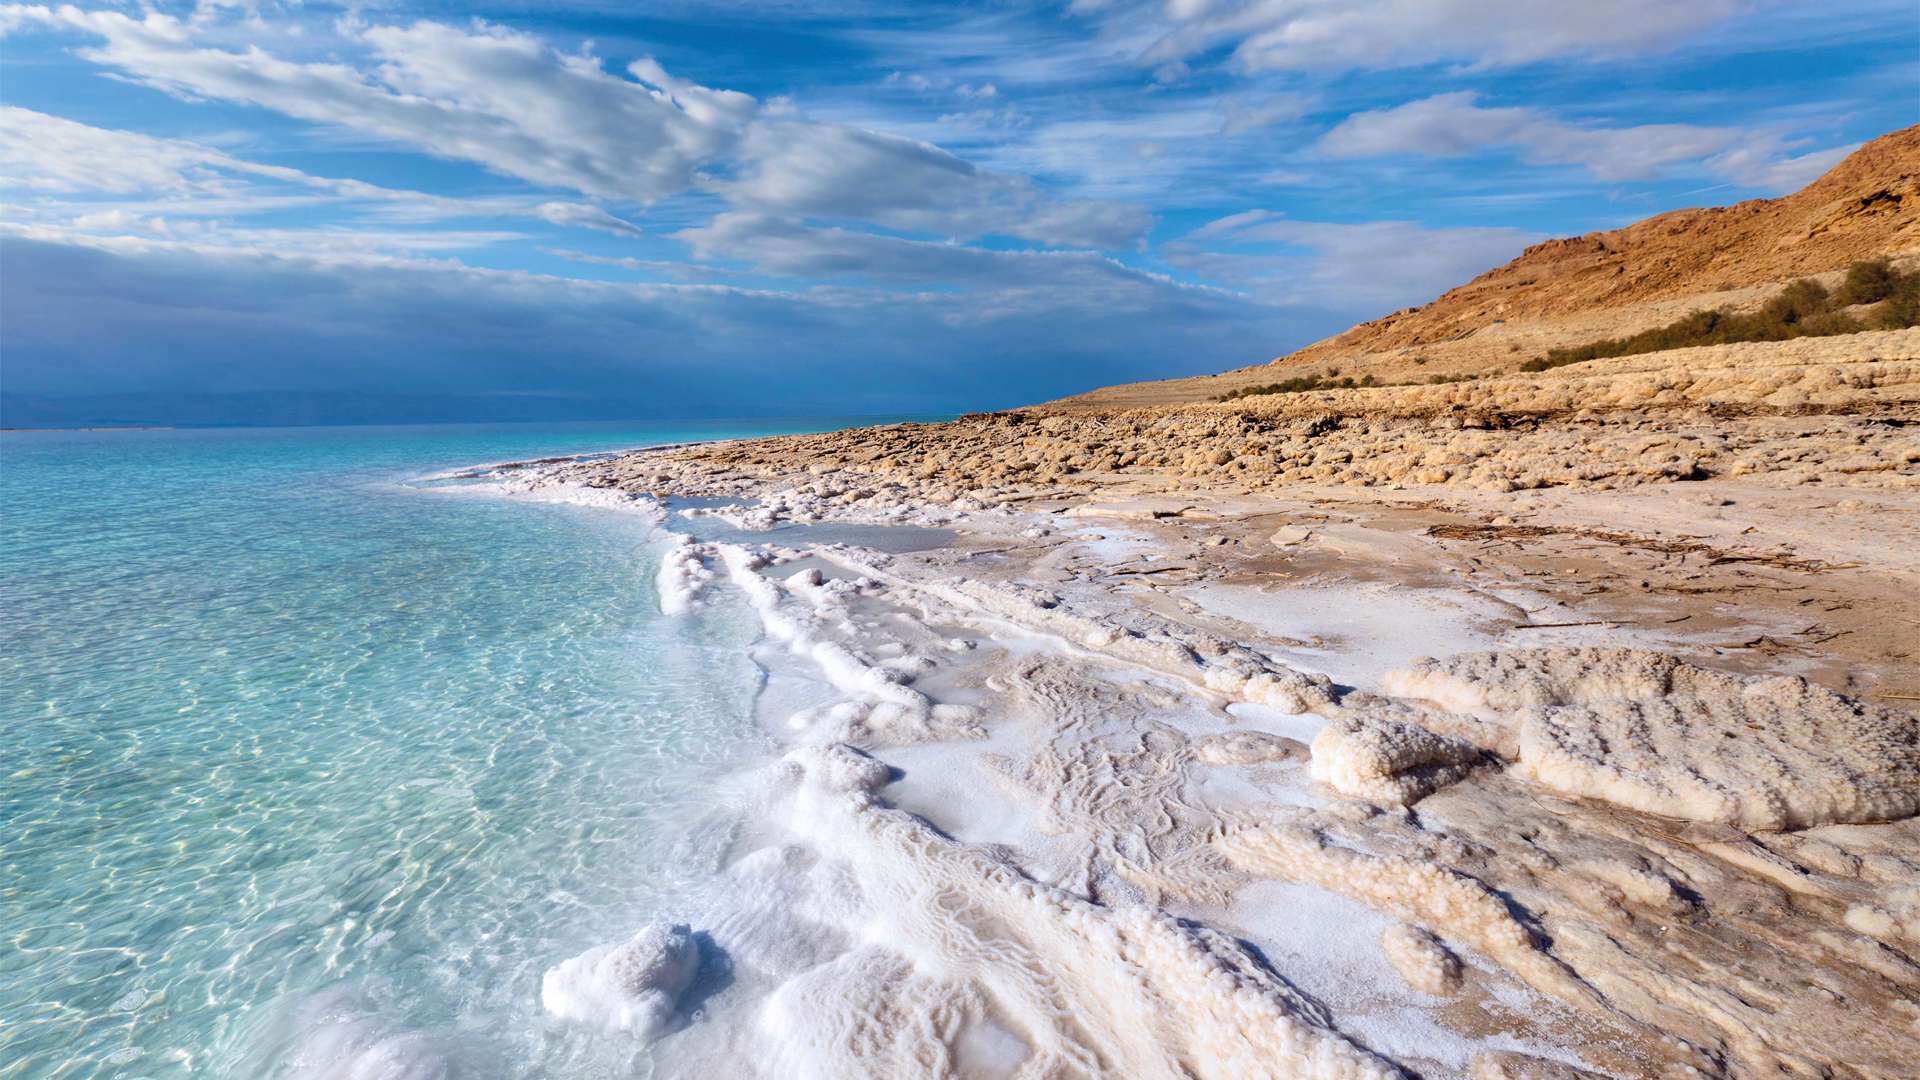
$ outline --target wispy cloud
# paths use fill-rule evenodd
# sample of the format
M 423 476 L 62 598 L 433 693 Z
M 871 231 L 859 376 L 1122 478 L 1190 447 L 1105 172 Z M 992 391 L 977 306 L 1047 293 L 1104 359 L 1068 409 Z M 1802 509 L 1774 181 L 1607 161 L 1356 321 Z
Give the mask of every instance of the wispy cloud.
M 1419 303 L 1517 255 L 1527 244 L 1543 238 L 1536 234 L 1507 227 L 1431 228 L 1404 221 L 1345 223 L 1297 221 L 1271 211 L 1253 210 L 1213 220 L 1166 246 L 1171 263 L 1215 279 L 1232 283 L 1270 303 L 1339 311 L 1361 317 Z
M 357 130 L 446 158 L 473 162 L 503 175 L 601 198 L 645 203 L 695 190 L 712 190 L 753 205 L 963 236 L 998 234 L 1061 243 L 1122 243 L 1144 231 L 1148 218 L 1136 209 L 1055 202 L 1020 177 L 994 174 L 923 141 L 809 120 L 782 105 L 676 78 L 650 57 L 632 62 L 620 76 L 589 53 L 561 53 L 532 35 L 480 22 L 464 28 L 429 22 L 351 27 L 351 39 L 367 51 L 366 63 L 287 61 L 253 46 L 241 52 L 199 46 L 189 23 L 154 12 L 141 18 L 65 7 L 28 16 L 98 36 L 103 42 L 84 51 L 87 58 L 177 97 L 249 102 L 299 119 Z
M 1484 107 L 1470 90 L 1428 97 L 1388 109 L 1352 114 L 1321 138 L 1317 148 L 1328 156 L 1349 158 L 1398 155 L 1457 158 L 1494 148 L 1512 149 L 1529 163 L 1579 166 L 1601 180 L 1614 181 L 1650 177 L 1686 164 L 1757 187 L 1788 188 L 1799 186 L 1845 155 L 1846 147 L 1794 155 L 1786 139 L 1774 132 L 1680 124 L 1650 124 L 1614 127 L 1570 124 L 1532 107 Z
M 1605 56 L 1674 49 L 1699 32 L 1741 11 L 1737 0 L 1701 0 L 1683 5 L 1654 0 L 1592 0 L 1577 4 L 1543 4 L 1522 0 L 1253 0 L 1153 0 L 1141 3 L 1077 0 L 1076 10 L 1098 17 L 1151 25 L 1156 36 L 1140 57 L 1147 64 L 1180 63 L 1219 47 L 1230 47 L 1232 66 L 1243 72 L 1393 68 L 1442 62 L 1484 66 L 1509 65 L 1569 56 Z

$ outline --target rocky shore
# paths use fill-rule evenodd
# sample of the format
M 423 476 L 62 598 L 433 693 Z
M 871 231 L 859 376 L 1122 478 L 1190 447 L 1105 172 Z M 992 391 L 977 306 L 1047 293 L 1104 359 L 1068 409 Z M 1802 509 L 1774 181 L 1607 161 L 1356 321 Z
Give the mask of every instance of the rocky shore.
M 910 1075 L 1910 1076 L 1920 1023 L 1920 726 L 1910 710 L 1920 695 L 1919 331 L 1600 360 L 1530 376 L 1113 411 L 1041 409 L 817 435 L 676 448 L 545 467 L 531 482 L 616 491 L 734 522 L 749 540 L 678 548 L 662 596 L 744 588 L 787 650 L 824 672 L 836 701 L 787 717 L 797 776 L 840 775 L 842 753 L 890 767 L 858 785 L 863 825 L 831 833 L 850 866 L 881 857 L 903 937 L 859 963 L 903 987 L 884 1007 L 845 983 L 807 998 L 868 1042 L 809 1046 L 791 1058 Z M 904 554 L 792 542 L 791 525 L 939 526 L 952 542 Z M 923 826 L 966 852 L 921 865 Z M 1049 896 L 1044 917 L 997 893 L 1011 882 Z M 819 973 L 765 972 L 773 1001 Z M 1070 964 L 1071 985 L 1035 983 L 1029 964 Z M 995 1069 L 977 1057 L 981 1029 L 1007 1036 Z M 1210 998 L 1191 978 L 1223 979 L 1249 997 Z M 1138 1008 L 1160 1021 L 1121 1031 Z

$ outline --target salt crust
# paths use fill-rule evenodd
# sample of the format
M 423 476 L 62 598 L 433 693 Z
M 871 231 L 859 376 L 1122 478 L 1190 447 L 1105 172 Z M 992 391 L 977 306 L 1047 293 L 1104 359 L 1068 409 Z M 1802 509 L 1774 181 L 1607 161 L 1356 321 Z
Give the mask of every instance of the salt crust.
M 1920 813 L 1920 722 L 1911 714 L 1862 702 L 1792 676 L 1747 677 L 1701 668 L 1669 655 L 1637 648 L 1520 649 L 1424 661 L 1386 680 L 1389 692 L 1432 701 L 1469 718 L 1456 731 L 1515 761 L 1515 773 L 1558 792 L 1670 817 L 1768 830 L 1797 829 L 1834 823 L 1891 821 Z
M 1312 776 L 1345 795 L 1388 805 L 1408 805 L 1462 778 L 1483 754 L 1471 743 L 1436 733 L 1380 708 L 1333 720 L 1316 736 L 1312 744 Z
M 683 614 L 698 602 L 705 587 L 716 577 L 706 562 L 715 555 L 712 546 L 696 543 L 685 534 L 675 534 L 664 552 L 655 579 L 662 613 L 668 615 Z
M 700 965 L 699 949 L 686 925 L 646 925 L 626 942 L 595 947 L 546 971 L 542 983 L 542 1003 L 548 1012 L 562 1019 L 626 1033 L 651 1041 L 670 1030 L 677 1002 L 692 981 Z
M 1283 1076 L 1319 1080 L 1402 1077 L 1400 1069 L 1356 1046 L 1326 1024 L 1324 1016 L 1228 937 L 1143 906 L 1104 907 L 1034 881 L 982 849 L 953 841 L 913 816 L 890 807 L 876 794 L 889 775 L 885 766 L 845 746 L 795 749 L 776 769 L 789 794 L 787 822 L 812 848 L 842 863 L 848 892 L 859 897 L 860 947 L 781 985 L 767 1004 L 760 1026 L 772 1049 L 771 1076 L 951 1075 L 962 1029 L 991 1019 L 1007 1026 L 1026 1047 L 1019 1076 L 1235 1077 Z
M 1606 1075 L 1561 1062 L 1512 1051 L 1490 1051 L 1477 1054 L 1472 1064 L 1471 1080 L 1607 1080 Z
M 984 734 L 969 707 L 936 703 L 908 684 L 913 675 L 901 665 L 877 665 L 834 638 L 833 633 L 853 630 L 847 604 L 861 586 L 843 581 L 825 582 L 817 571 L 795 574 L 782 584 L 759 572 L 771 563 L 771 556 L 729 544 L 713 545 L 731 580 L 757 612 L 769 637 L 786 645 L 794 655 L 812 660 L 833 687 L 850 696 L 846 701 L 796 714 L 790 724 L 818 741 L 861 741 L 871 745 L 945 737 L 976 738 Z
M 1261 764 L 1291 760 L 1306 756 L 1308 750 L 1298 740 L 1258 731 L 1230 731 L 1207 736 L 1196 741 L 1193 748 L 1198 761 L 1214 765 L 1236 765 Z
M 1676 1060 L 1711 1074 L 1746 1075 L 1742 1070 L 1825 1076 L 1824 1063 L 1844 1062 L 1871 1075 L 1895 1075 L 1920 1011 L 1886 993 L 1917 984 L 1915 966 L 1880 942 L 1902 934 L 1908 905 L 1899 892 L 1919 869 L 1899 845 L 1913 832 L 1872 832 L 1847 824 L 1760 839 L 1712 822 L 1689 825 L 1671 841 L 1596 801 L 1584 805 L 1539 799 L 1490 768 L 1483 779 L 1438 792 L 1416 817 L 1346 802 L 1297 819 L 1286 806 L 1215 835 L 1207 847 L 1240 871 L 1316 884 L 1436 932 L 1592 1016 L 1656 1037 Z M 861 1074 L 952 1072 L 972 1037 L 950 1033 L 1000 1030 L 1018 1016 L 1016 1066 L 1035 1043 L 1027 1026 L 1052 1020 L 1008 1013 L 964 985 L 930 993 L 915 981 L 936 970 L 913 936 L 892 933 L 896 912 L 877 920 L 863 900 L 836 924 L 857 948 L 829 955 L 782 979 L 773 1001 L 795 1001 L 794 1024 L 814 1023 L 814 1008 L 844 1003 L 861 1021 L 801 1047 L 792 1075 L 832 1075 L 841 1035 L 860 1045 Z M 1000 619 L 1205 688 L 1209 669 L 1246 661 L 1256 672 L 1268 662 L 1254 651 L 1134 612 L 1118 620 L 1075 613 L 1076 599 L 1008 583 L 911 580 L 883 557 L 816 551 L 872 582 L 904 586 L 980 622 Z M 1519 712 L 1575 707 L 1581 702 L 1485 708 L 1473 689 L 1448 702 L 1444 677 L 1418 697 L 1448 703 L 1450 713 L 1401 702 L 1420 727 L 1519 759 L 1522 746 Z M 858 639 L 819 595 L 850 587 L 788 578 L 771 609 L 810 633 Z M 807 847 L 832 857 L 844 894 L 859 898 L 873 845 L 861 839 L 836 850 L 810 831 Z M 1489 1053 L 1474 1066 L 1545 1069 L 1489 1075 L 1582 1076 L 1555 1062 Z M 1146 802 L 1179 795 L 1179 754 L 1152 753 L 1138 759 L 1152 768 L 1176 765 Z M 931 934 L 974 933 L 974 921 L 940 913 Z M 1804 911 L 1778 900 L 1775 885 L 1828 906 Z M 1296 1003 L 1303 1022 L 1331 1031 L 1331 1020 L 1308 1002 Z M 1115 779 L 1130 782 L 1136 767 L 1115 756 Z M 885 744 L 883 731 L 856 732 L 861 742 Z M 1150 851 L 1141 871 L 1152 875 L 1161 856 Z M 973 848 L 968 854 L 1002 866 L 989 850 Z M 1094 910 L 1156 915 L 1149 907 Z M 1820 972 L 1820 986 L 1808 988 L 1806 972 Z M 804 831 L 805 814 L 782 814 Z M 1184 760 L 1202 760 L 1199 741 Z
M 1377 855 L 1339 845 L 1314 828 L 1282 822 L 1256 825 L 1227 832 L 1214 845 L 1236 866 L 1259 875 L 1319 885 L 1420 926 L 1433 927 L 1487 955 L 1533 987 L 1569 1001 L 1585 1003 L 1605 1011 L 1604 1001 L 1542 947 L 1533 931 L 1516 919 L 1503 898 L 1475 878 L 1434 862 L 1392 855 Z
M 1380 943 L 1384 955 L 1409 986 L 1423 993 L 1438 996 L 1451 994 L 1459 990 L 1462 980 L 1462 964 L 1437 936 L 1421 928 L 1398 922 L 1382 932 Z
M 1072 603 L 1056 594 L 973 579 L 921 579 L 890 572 L 885 559 L 829 549 L 821 554 L 850 570 L 901 589 L 924 593 L 964 611 L 1005 620 L 1027 630 L 1057 636 L 1070 644 L 1169 675 L 1234 700 L 1269 706 L 1293 715 L 1329 705 L 1333 699 L 1332 682 L 1325 674 L 1298 671 L 1237 643 L 1198 632 L 1149 615 L 1137 614 L 1132 625 L 1119 625 L 1074 611 Z

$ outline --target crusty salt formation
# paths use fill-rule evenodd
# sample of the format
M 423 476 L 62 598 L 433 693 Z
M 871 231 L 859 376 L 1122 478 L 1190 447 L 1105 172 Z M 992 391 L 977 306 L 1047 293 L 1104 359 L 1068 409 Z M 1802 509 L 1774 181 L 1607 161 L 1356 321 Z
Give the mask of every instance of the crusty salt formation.
M 1388 805 L 1408 805 L 1464 777 L 1483 752 L 1469 743 L 1431 731 L 1385 711 L 1373 710 L 1338 719 L 1325 726 L 1312 742 L 1312 776 L 1345 795 Z
M 662 555 L 656 577 L 661 613 L 669 615 L 683 614 L 696 603 L 705 587 L 716 576 L 705 562 L 713 553 L 709 545 L 695 543 L 685 534 L 674 534 L 668 548 Z
M 1516 773 L 1559 792 L 1675 818 L 1771 830 L 1900 819 L 1920 812 L 1920 722 L 1911 714 L 1858 701 L 1793 676 L 1746 677 L 1700 668 L 1668 655 L 1635 649 L 1520 650 L 1425 661 L 1387 680 L 1393 692 L 1425 698 L 1456 710 L 1497 714 L 1507 734 L 1492 748 L 1516 761 Z
M 1877 1077 L 1908 1075 L 1920 1006 L 1912 882 L 1920 879 L 1920 818 L 1753 834 L 1758 825 L 1650 817 L 1623 797 L 1585 796 L 1520 764 L 1524 744 L 1534 756 L 1573 742 L 1549 723 L 1597 733 L 1590 771 L 1639 772 L 1643 758 L 1668 753 L 1586 716 L 1667 704 L 1698 735 L 1717 723 L 1740 736 L 1807 703 L 1744 699 L 1763 680 L 1717 675 L 1653 651 L 1540 649 L 1420 665 L 1384 686 L 1355 679 L 1309 618 L 1230 625 L 1174 581 L 1267 572 L 1269 521 L 1079 526 L 1076 539 L 1051 515 L 953 500 L 953 511 L 979 512 L 994 546 L 893 556 L 842 548 L 711 551 L 767 622 L 768 635 L 843 697 L 793 716 L 800 750 L 759 817 L 778 833 L 734 861 L 744 908 L 702 917 L 745 992 L 655 1049 L 665 1060 L 702 1047 L 717 1061 L 750 1039 L 756 1075 L 1180 1075 L 1316 1075 L 1228 1024 L 1206 983 L 1245 979 L 1302 1034 L 1287 1053 L 1345 1045 L 1337 1030 L 1428 1075 L 1547 1080 L 1640 1075 Z M 1378 957 L 1393 965 L 1363 1001 L 1342 1000 L 1317 984 L 1328 949 L 1310 933 L 1262 938 L 1276 903 L 1362 905 L 1403 924 L 1378 936 Z M 781 513 L 892 517 L 910 502 L 904 488 L 840 478 L 814 474 Z M 1395 1035 L 1406 1009 L 1477 1042 L 1442 1061 Z M 759 497 L 764 484 L 649 458 L 694 493 Z M 957 738 L 934 702 L 966 702 L 985 741 L 935 748 Z M 1166 926 L 1155 907 L 1247 935 L 1276 965 L 1191 923 Z M 1249 565 L 1208 563 L 1237 532 Z M 1307 741 L 1315 737 L 1321 786 L 1306 783 Z M 1379 697 L 1291 669 L 1306 662 Z M 1791 680 L 1816 708 L 1837 697 Z M 911 504 L 918 524 L 950 510 Z M 900 770 L 835 746 L 870 748 Z M 1309 568 L 1326 552 L 1286 551 Z
M 1233 731 L 1206 736 L 1195 743 L 1194 752 L 1198 761 L 1215 765 L 1241 765 L 1273 763 L 1298 759 L 1306 756 L 1307 748 L 1294 739 L 1258 731 Z
M 669 1030 L 678 1000 L 696 975 L 700 962 L 699 948 L 686 925 L 648 925 L 625 942 L 595 947 L 548 970 L 542 980 L 542 1002 L 548 1012 L 562 1019 L 632 1034 L 650 1041 Z
M 1381 934 L 1381 948 L 1388 960 L 1410 987 L 1421 992 L 1437 996 L 1453 993 L 1459 989 L 1462 981 L 1462 966 L 1458 958 L 1433 934 L 1411 924 L 1397 923 Z
M 1403 1075 L 1396 1066 L 1356 1046 L 1328 1025 L 1323 1011 L 1303 1000 L 1232 939 L 1139 904 L 1111 909 L 1035 881 L 983 850 L 945 837 L 918 818 L 889 806 L 877 796 L 886 768 L 845 746 L 793 750 L 778 768 L 787 786 L 790 824 L 811 847 L 843 869 L 842 895 L 858 902 L 840 915 L 859 927 L 862 944 L 776 989 L 761 1020 L 777 1076 L 943 1075 L 964 1052 L 966 1031 L 991 1020 L 1017 1043 L 1010 1073 L 1025 1076 L 1230 1077 L 1283 1076 L 1308 1080 L 1389 1080 Z
M 1305 713 L 1333 702 L 1332 680 L 1324 674 L 1295 670 L 1234 642 L 1195 633 L 1171 621 L 1146 613 L 1130 612 L 1129 625 L 1115 626 L 1078 612 L 1058 595 L 1014 588 L 974 579 L 944 581 L 910 577 L 891 571 L 877 562 L 840 552 L 822 552 L 826 557 L 854 572 L 936 598 L 960 610 L 1007 620 L 1030 630 L 1056 635 L 1090 650 L 1174 676 L 1236 700 L 1265 705 L 1287 713 Z

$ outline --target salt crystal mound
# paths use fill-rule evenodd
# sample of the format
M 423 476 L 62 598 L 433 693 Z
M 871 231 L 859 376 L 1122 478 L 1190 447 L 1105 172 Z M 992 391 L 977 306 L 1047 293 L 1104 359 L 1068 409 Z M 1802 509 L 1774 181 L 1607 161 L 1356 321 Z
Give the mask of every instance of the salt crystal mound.
M 705 561 L 714 554 L 709 545 L 695 543 L 685 534 L 677 534 L 662 557 L 656 576 L 656 586 L 659 596 L 661 613 L 668 615 L 678 615 L 686 612 L 697 602 L 706 586 L 715 576 Z
M 1431 995 L 1440 996 L 1456 993 L 1462 982 L 1462 963 L 1437 937 L 1422 928 L 1403 923 L 1397 923 L 1383 931 L 1380 942 L 1382 950 L 1389 962 L 1412 989 Z
M 1345 795 L 1385 805 L 1406 806 L 1464 777 L 1484 753 L 1472 744 L 1431 731 L 1383 711 L 1373 710 L 1333 720 L 1312 740 L 1311 776 Z
M 549 1013 L 561 1019 L 634 1035 L 649 1042 L 670 1030 L 678 1000 L 696 976 L 700 963 L 699 948 L 686 925 L 647 925 L 625 942 L 595 947 L 546 971 L 542 981 L 542 1004 Z
M 776 767 L 787 792 L 786 821 L 810 848 L 843 867 L 852 949 L 785 982 L 768 998 L 759 1025 L 769 1053 L 765 1074 L 794 1078 L 964 1073 L 962 1058 L 987 1030 L 1012 1043 L 1010 1067 L 994 1070 L 1021 1076 L 1126 1076 L 1134 1079 L 1286 1076 L 1300 1080 L 1383 1080 L 1405 1076 L 1397 1067 L 1357 1046 L 1333 1029 L 1321 1009 L 1302 998 L 1232 939 L 1143 906 L 1107 908 L 1033 880 L 984 849 L 956 841 L 877 797 L 889 774 L 885 766 L 844 746 L 797 748 Z
M 1764 830 L 1798 829 L 1827 824 L 1887 822 L 1920 813 L 1920 721 L 1911 714 L 1858 701 L 1793 676 L 1747 677 L 1704 669 L 1663 653 L 1617 648 L 1552 649 L 1543 648 L 1424 661 L 1385 680 L 1389 692 L 1433 701 L 1458 711 L 1493 715 L 1505 730 L 1491 748 L 1516 761 L 1515 773 L 1556 791 L 1668 817 Z

